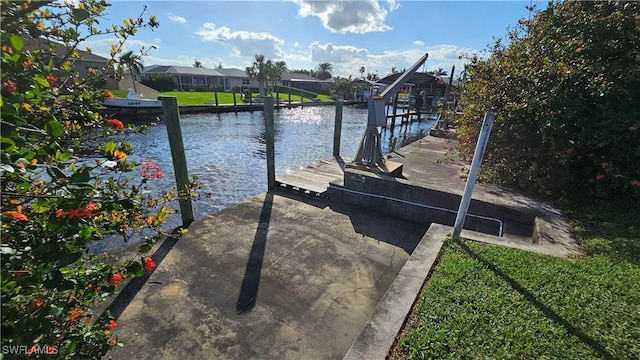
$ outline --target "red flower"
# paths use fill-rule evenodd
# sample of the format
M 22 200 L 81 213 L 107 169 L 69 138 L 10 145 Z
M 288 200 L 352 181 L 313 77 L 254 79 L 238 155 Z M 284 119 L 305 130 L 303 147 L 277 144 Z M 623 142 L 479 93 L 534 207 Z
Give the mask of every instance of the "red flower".
M 110 284 L 114 286 L 118 286 L 122 281 L 122 277 L 121 275 L 116 273 L 117 274 L 112 274 L 111 278 L 109 282 Z
M 69 311 L 70 317 L 71 315 L 70 322 L 73 322 L 71 323 L 77 322 L 78 319 L 82 314 L 79 310 L 73 309 Z
M 604 178 L 604 175 L 600 173 L 596 176 L 596 180 L 602 180 L 600 179 Z
M 69 210 L 68 215 L 69 219 L 78 218 L 78 219 L 87 218 L 92 218 L 93 216 L 93 212 L 97 209 L 96 205 L 91 202 L 89 202 L 83 207 L 81 207 L 77 209 L 73 209 Z M 56 214 L 57 216 L 57 211 Z
M 13 94 L 17 92 L 17 87 L 16 83 L 10 80 L 3 82 L 3 88 L 7 90 L 9 93 Z
M 100 89 L 100 90 L 103 94 L 103 95 L 109 99 L 113 99 L 114 96 L 113 95 L 109 90 L 104 89 Z
M 145 271 L 150 272 L 152 272 L 156 265 L 154 261 L 151 257 L 146 257 L 144 260 L 144 267 Z
M 49 75 L 47 76 L 47 80 L 48 82 L 50 87 L 53 88 L 56 84 L 58 80 L 59 79 L 51 75 Z
M 23 67 L 25 71 L 27 71 L 35 68 L 35 67 L 34 63 L 30 60 L 25 60 L 23 63 Z
M 164 174 L 161 169 L 157 165 L 150 161 L 142 161 L 140 165 L 138 165 L 137 170 L 141 177 L 146 179 L 161 178 Z
M 117 128 L 122 129 L 124 128 L 124 124 L 119 120 L 115 119 L 109 119 L 108 122 L 112 125 Z
M 4 213 L 8 216 L 12 217 L 17 220 L 22 221 L 28 221 L 28 217 L 22 213 L 17 211 L 7 211 Z
M 25 353 L 29 356 L 31 355 L 38 350 L 37 346 L 35 345 L 34 345 Z
M 606 168 L 608 165 L 608 163 L 606 162 L 602 162 L 604 163 L 601 163 L 602 168 Z
M 635 179 L 630 181 L 631 185 L 636 186 L 640 186 L 640 181 L 639 181 Z
M 108 329 L 113 329 L 113 328 L 117 327 L 117 325 L 116 321 L 112 320 L 110 320 L 107 326 Z

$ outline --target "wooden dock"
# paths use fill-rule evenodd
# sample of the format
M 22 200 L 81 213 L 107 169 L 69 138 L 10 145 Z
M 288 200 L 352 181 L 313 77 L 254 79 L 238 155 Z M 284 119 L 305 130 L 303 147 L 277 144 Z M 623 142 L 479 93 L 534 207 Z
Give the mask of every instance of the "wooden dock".
M 323 198 L 327 197 L 327 192 L 330 182 L 337 179 L 342 179 L 345 166 L 344 160 L 338 157 L 320 161 L 319 163 L 307 167 L 307 168 L 277 177 L 276 178 L 276 186 L 280 189 L 284 189 L 307 195 L 314 197 Z

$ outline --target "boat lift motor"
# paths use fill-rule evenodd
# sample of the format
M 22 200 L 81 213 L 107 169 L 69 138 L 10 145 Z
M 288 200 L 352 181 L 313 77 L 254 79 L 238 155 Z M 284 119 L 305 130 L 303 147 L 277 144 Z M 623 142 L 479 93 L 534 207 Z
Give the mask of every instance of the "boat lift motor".
M 398 90 L 413 76 L 420 66 L 426 62 L 428 57 L 428 52 L 410 68 L 402 74 L 388 87 L 383 92 L 379 94 L 374 90 L 367 100 L 368 104 L 368 118 L 367 127 L 360 142 L 354 161 L 356 165 L 361 165 L 371 168 L 380 168 L 384 169 L 384 159 L 382 154 L 380 134 L 376 127 L 386 125 L 387 117 L 385 109 L 385 105 Z

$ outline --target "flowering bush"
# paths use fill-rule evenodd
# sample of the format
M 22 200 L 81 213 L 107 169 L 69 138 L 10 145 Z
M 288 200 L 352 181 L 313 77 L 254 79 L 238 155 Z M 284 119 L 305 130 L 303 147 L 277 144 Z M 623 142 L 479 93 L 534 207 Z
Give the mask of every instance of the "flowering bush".
M 113 319 L 99 317 L 92 312 L 92 306 L 113 294 L 126 278 L 153 271 L 155 264 L 152 258 L 116 259 L 111 256 L 94 256 L 87 251 L 87 244 L 98 241 L 124 241 L 137 232 L 142 239 L 140 253 L 148 252 L 162 234 L 160 227 L 171 210 L 154 205 L 164 200 L 151 199 L 141 192 L 144 183 L 162 176 L 162 171 L 150 162 L 137 164 L 127 159 L 133 147 L 125 142 L 110 141 L 96 148 L 86 147 L 86 143 L 99 143 L 88 129 L 102 127 L 105 135 L 134 130 L 117 119 L 106 119 L 97 111 L 99 102 L 109 97 L 109 92 L 91 86 L 96 79 L 81 78 L 73 70 L 70 59 L 74 57 L 81 42 L 89 37 L 107 33 L 118 36 L 118 44 L 113 46 L 109 65 L 97 77 L 107 74 L 124 42 L 140 28 L 153 28 L 159 26 L 154 16 L 125 20 L 123 25 L 100 30 L 98 21 L 108 5 L 104 1 L 85 0 L 77 2 L 2 2 L 2 28 L 1 151 L 0 155 L 1 187 L 1 221 L 2 351 L 18 354 L 10 349 L 24 349 L 22 355 L 64 358 L 99 358 L 118 343 L 111 332 L 117 325 Z M 50 40 L 64 45 L 67 53 L 53 52 L 54 44 L 47 50 L 38 50 L 25 46 L 36 38 Z M 140 169 L 142 177 L 126 175 L 136 169 Z

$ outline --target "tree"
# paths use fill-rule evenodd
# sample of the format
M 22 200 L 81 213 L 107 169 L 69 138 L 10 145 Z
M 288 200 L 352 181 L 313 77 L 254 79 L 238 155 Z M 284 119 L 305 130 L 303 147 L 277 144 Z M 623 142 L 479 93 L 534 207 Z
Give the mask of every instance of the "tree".
M 335 78 L 336 82 L 337 90 L 337 95 L 341 96 L 345 99 L 349 99 L 352 96 L 353 92 L 352 79 L 350 75 L 348 78 L 344 78 L 338 77 Z
M 276 61 L 271 63 L 271 66 L 269 72 L 269 78 L 271 81 L 272 87 L 275 87 L 276 83 L 281 80 L 282 76 L 282 73 L 288 71 L 287 66 L 285 61 L 281 60 L 280 61 Z
M 435 76 L 444 76 L 448 75 L 448 72 L 442 68 L 438 68 L 437 69 L 427 72 Z
M 105 30 L 98 29 L 105 16 L 107 3 L 103 1 L 82 0 L 71 2 L 40 2 L 4 1 L 0 10 L 2 20 L 1 97 L 0 197 L 1 239 L 0 247 L 2 335 L 2 349 L 29 346 L 26 354 L 7 356 L 13 358 L 25 358 L 30 353 L 36 358 L 75 359 L 98 359 L 119 342 L 111 331 L 118 324 L 111 318 L 93 313 L 96 304 L 110 298 L 124 279 L 152 271 L 155 265 L 153 258 L 144 255 L 162 234 L 160 226 L 172 211 L 162 205 L 155 207 L 149 203 L 159 201 L 144 194 L 154 179 L 161 176 L 163 171 L 149 161 L 132 161 L 132 146 L 124 140 L 114 141 L 96 135 L 95 128 L 102 128 L 104 135 L 121 137 L 135 128 L 125 127 L 121 121 L 100 116 L 100 103 L 112 95 L 108 91 L 92 87 L 94 80 L 108 75 L 128 38 L 142 28 L 153 29 L 159 25 L 154 16 L 132 18 Z M 104 72 L 93 71 L 84 79 L 74 70 L 72 62 L 83 40 L 106 33 L 118 41 L 112 48 L 110 58 Z M 143 230 L 139 252 L 133 259 L 117 259 L 112 256 L 97 256 L 89 253 L 87 244 L 98 241 L 126 241 L 131 235 Z M 64 45 L 33 49 L 28 45 L 38 41 Z
M 640 190 L 640 69 L 637 65 L 640 57 L 640 23 L 637 19 L 640 9 L 638 2 L 552 2 L 542 11 L 509 33 L 509 42 L 506 46 L 498 39 L 486 61 L 474 57 L 466 70 L 467 78 L 460 103 L 463 114 L 457 118 L 460 150 L 467 156 L 471 156 L 478 134 L 483 112 L 491 109 L 497 112 L 484 162 L 483 176 L 490 181 L 510 184 L 524 190 L 551 197 L 618 196 L 638 196 Z
M 134 75 L 141 75 L 143 68 L 142 57 L 139 55 L 133 53 L 133 51 L 128 51 L 120 56 L 119 61 L 120 66 L 122 67 L 126 66 L 130 72 L 135 92 L 137 93 L 136 85 L 136 81 Z
M 391 69 L 391 74 L 395 74 L 401 72 L 394 66 L 392 66 Z
M 197 60 L 196 59 L 193 65 L 193 67 L 197 68 L 201 68 L 203 67 L 201 62 Z
M 272 65 L 271 60 L 266 60 L 264 55 L 260 54 L 256 54 L 253 61 L 252 66 L 246 68 L 246 72 L 250 79 L 257 79 L 260 94 L 261 98 L 265 96 L 265 90 L 268 73 Z
M 367 73 L 366 79 L 370 81 L 376 81 L 380 79 L 377 73 Z
M 318 69 L 317 78 L 323 80 L 325 80 L 331 78 L 332 76 L 331 72 L 333 71 L 333 66 L 331 63 L 327 62 L 323 62 L 318 65 Z

